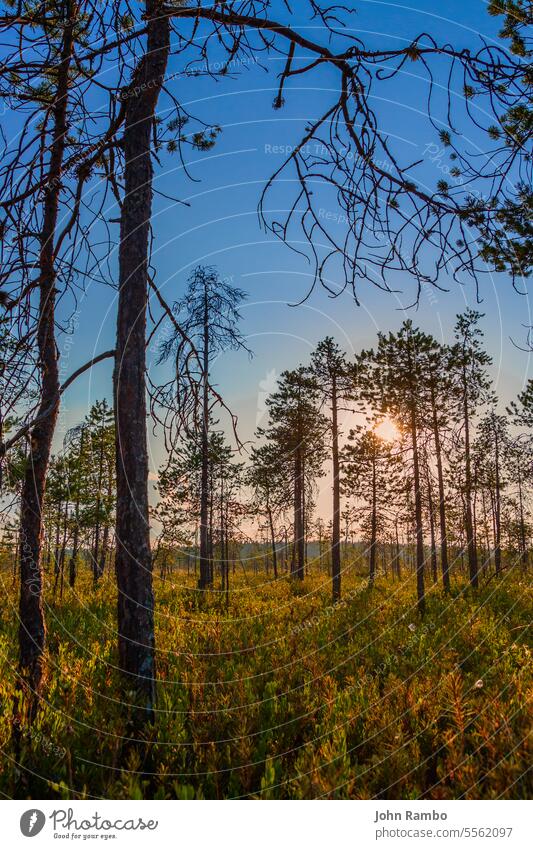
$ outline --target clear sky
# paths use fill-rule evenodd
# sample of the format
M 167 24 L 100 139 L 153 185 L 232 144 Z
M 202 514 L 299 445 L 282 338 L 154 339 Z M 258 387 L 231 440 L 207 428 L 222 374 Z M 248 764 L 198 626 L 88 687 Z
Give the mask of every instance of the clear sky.
M 451 291 L 424 290 L 418 309 L 404 310 L 413 301 L 413 285 L 405 274 L 393 280 L 397 293 L 388 295 L 365 281 L 359 292 L 361 306 L 356 306 L 348 291 L 334 300 L 318 287 L 302 306 L 293 307 L 309 290 L 313 268 L 301 257 L 260 229 L 256 205 L 263 183 L 281 163 L 282 152 L 297 142 L 307 121 L 318 115 L 336 83 L 334 75 L 328 72 L 308 83 L 302 78 L 288 88 L 286 106 L 278 112 L 272 109 L 280 63 L 275 57 L 267 61 L 268 73 L 250 61 L 223 82 L 177 77 L 172 83 L 188 108 L 223 130 L 213 151 L 190 154 L 190 180 L 177 157 L 163 154 L 155 169 L 153 264 L 160 289 L 170 303 L 183 293 L 190 268 L 200 263 L 212 264 L 248 293 L 241 327 L 255 355 L 251 361 L 241 352 L 222 356 L 213 373 L 230 406 L 240 415 L 242 438 L 249 439 L 262 416 L 265 394 L 274 388 L 277 374 L 304 361 L 320 339 L 333 334 L 348 352 L 373 345 L 377 330 L 396 329 L 406 316 L 444 340 L 450 340 L 456 313 L 475 303 L 475 290 L 442 278 L 440 283 Z M 392 46 L 409 44 L 422 31 L 462 46 L 476 47 L 480 34 L 490 41 L 497 32 L 498 22 L 488 16 L 483 0 L 414 1 L 410 4 L 357 0 L 353 27 L 369 44 Z M 504 403 L 516 395 L 529 375 L 530 359 L 510 341 L 525 342 L 524 325 L 532 324 L 529 299 L 514 292 L 506 275 L 486 276 L 481 289 L 487 345 L 493 358 L 496 389 Z M 412 62 L 392 85 L 383 87 L 373 105 L 386 130 L 407 160 L 426 156 L 427 182 L 434 186 L 443 160 L 427 156 L 427 146 L 436 142 L 436 133 L 426 120 L 424 94 Z M 111 286 L 90 285 L 78 305 L 73 336 L 60 338 L 61 366 L 64 377 L 93 354 L 114 346 L 116 293 Z M 72 387 L 65 396 L 59 435 L 82 418 L 92 400 L 111 395 L 111 364 L 101 364 Z M 160 442 L 152 436 L 152 468 L 162 461 Z M 110 285 L 116 281 L 116 251 L 110 254 L 107 275 Z M 293 186 L 287 185 L 275 198 L 286 209 Z M 437 68 L 437 97 L 441 96 L 447 79 Z M 169 102 L 161 100 L 161 117 L 169 118 Z M 156 345 L 149 352 L 150 368 L 155 371 Z M 105 211 L 109 220 L 117 217 L 116 207 Z M 338 212 L 332 204 L 325 211 Z

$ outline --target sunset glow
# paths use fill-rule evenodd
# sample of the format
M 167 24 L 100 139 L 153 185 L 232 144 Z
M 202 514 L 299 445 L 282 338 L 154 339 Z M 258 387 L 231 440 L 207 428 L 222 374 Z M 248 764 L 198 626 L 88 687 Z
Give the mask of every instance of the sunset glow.
M 377 436 L 387 441 L 393 441 L 399 437 L 399 430 L 395 422 L 390 417 L 385 417 L 375 428 L 374 430 Z

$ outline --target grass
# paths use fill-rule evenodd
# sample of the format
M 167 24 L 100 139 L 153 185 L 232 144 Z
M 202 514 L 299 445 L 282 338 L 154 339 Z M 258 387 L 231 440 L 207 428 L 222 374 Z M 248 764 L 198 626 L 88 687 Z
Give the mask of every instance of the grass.
M 191 579 L 175 574 L 157 582 L 158 709 L 156 725 L 148 731 L 146 751 L 124 739 L 128 705 L 121 703 L 116 651 L 114 586 L 110 575 L 94 593 L 88 575 L 60 601 L 47 596 L 48 650 L 43 704 L 31 732 L 22 726 L 20 753 L 16 755 L 11 716 L 16 682 L 16 595 L 7 572 L 2 572 L 5 602 L 1 614 L 1 695 L 0 744 L 4 753 L 0 789 L 5 795 L 32 798 L 405 798 L 527 798 L 532 789 L 528 786 L 528 707 L 531 703 L 531 656 L 527 641 L 530 612 L 525 578 L 510 570 L 474 595 L 457 578 L 452 598 L 445 598 L 437 587 L 429 593 L 425 622 L 417 619 L 413 580 L 380 579 L 371 591 L 354 567 L 343 581 L 344 600 L 333 607 L 326 575 L 310 575 L 303 583 L 235 575 L 228 610 L 222 594 L 216 591 L 200 600 Z

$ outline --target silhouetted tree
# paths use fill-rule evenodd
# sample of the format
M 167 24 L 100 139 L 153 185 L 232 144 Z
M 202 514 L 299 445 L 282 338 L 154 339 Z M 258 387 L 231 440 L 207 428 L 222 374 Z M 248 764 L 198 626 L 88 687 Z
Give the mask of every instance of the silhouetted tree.
M 324 436 L 327 426 L 318 409 L 319 392 L 316 383 L 304 368 L 283 372 L 279 381 L 278 388 L 266 401 L 269 414 L 269 426 L 259 431 L 260 436 L 265 436 L 284 464 L 287 483 L 292 492 L 293 504 L 293 531 L 294 543 L 291 573 L 300 579 L 304 579 L 305 571 L 304 503 L 306 482 L 321 474 L 321 467 L 324 456 Z
M 423 510 L 420 446 L 419 441 L 426 420 L 425 415 L 428 405 L 428 391 L 425 368 L 428 353 L 432 345 L 432 339 L 414 327 L 411 320 L 404 322 L 398 333 L 378 334 L 378 344 L 375 350 L 362 353 L 358 360 L 360 392 L 375 411 L 390 415 L 399 422 L 403 430 L 409 434 L 412 463 L 415 537 L 416 541 L 416 564 L 418 608 L 421 615 L 425 613 Z
M 377 544 L 379 531 L 383 531 L 387 523 L 388 515 L 387 505 L 391 505 L 393 492 L 398 483 L 398 453 L 393 444 L 378 436 L 374 429 L 366 430 L 360 428 L 350 430 L 347 443 L 342 452 L 343 493 L 351 498 L 356 497 L 369 507 L 363 525 L 368 529 L 369 549 L 369 585 L 374 585 L 377 568 Z
M 214 268 L 198 266 L 190 275 L 186 294 L 182 300 L 174 304 L 173 308 L 176 324 L 162 346 L 161 360 L 173 357 L 175 365 L 175 398 L 177 409 L 178 422 L 187 427 L 195 426 L 201 437 L 200 555 L 199 589 L 206 589 L 213 584 L 209 558 L 209 477 L 209 422 L 213 407 L 220 399 L 211 393 L 209 379 L 213 360 L 224 351 L 231 349 L 249 351 L 238 328 L 240 317 L 239 308 L 246 294 L 223 279 Z
M 498 576 L 502 570 L 501 520 L 502 512 L 502 490 L 505 485 L 503 470 L 505 457 L 509 439 L 507 421 L 504 417 L 497 414 L 492 408 L 479 423 L 477 439 L 474 449 L 478 454 L 481 473 L 480 485 L 486 487 L 490 493 L 493 518 L 494 554 L 495 571 Z
M 339 444 L 339 412 L 347 401 L 353 397 L 354 384 L 352 371 L 344 354 L 332 337 L 327 337 L 318 344 L 311 358 L 311 373 L 316 383 L 323 406 L 327 408 L 330 427 L 332 460 L 333 494 L 331 559 L 332 567 L 332 597 L 335 602 L 341 597 L 341 570 L 340 525 L 341 516 L 340 499 L 341 486 L 340 477 Z
M 274 578 L 278 578 L 278 563 L 275 521 L 275 515 L 287 506 L 287 496 L 284 478 L 283 468 L 276 445 L 266 444 L 252 449 L 251 464 L 246 476 L 246 482 L 252 488 L 254 499 L 254 512 L 261 509 L 265 513 L 269 528 Z
M 451 349 L 451 367 L 454 373 L 462 411 L 462 426 L 464 446 L 464 478 L 465 524 L 470 582 L 475 589 L 478 585 L 478 561 L 473 516 L 473 492 L 471 442 L 471 420 L 479 405 L 487 400 L 490 387 L 485 368 L 492 362 L 490 356 L 483 350 L 482 343 L 483 334 L 478 325 L 483 314 L 469 309 L 458 316 L 455 331 L 456 344 Z

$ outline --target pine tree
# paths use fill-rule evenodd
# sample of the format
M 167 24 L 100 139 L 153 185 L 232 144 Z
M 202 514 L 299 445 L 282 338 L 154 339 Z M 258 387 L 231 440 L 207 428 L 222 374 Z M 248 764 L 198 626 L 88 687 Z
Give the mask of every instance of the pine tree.
M 462 416 L 462 427 L 464 451 L 464 479 L 465 525 L 470 582 L 475 589 L 478 585 L 478 561 L 473 514 L 473 497 L 474 493 L 472 469 L 471 442 L 472 419 L 480 405 L 489 399 L 490 385 L 486 371 L 487 366 L 491 364 L 491 359 L 482 346 L 483 333 L 479 327 L 479 323 L 483 315 L 475 310 L 468 309 L 462 314 L 457 316 L 455 331 L 456 344 L 451 349 L 450 365 L 454 375 Z
M 453 380 L 450 374 L 450 349 L 433 339 L 425 360 L 429 398 L 431 429 L 434 447 L 437 478 L 438 498 L 438 513 L 440 532 L 440 553 L 443 588 L 446 593 L 450 593 L 450 569 L 448 545 L 443 453 L 443 436 L 449 429 L 451 423 L 457 418 L 456 407 L 453 394 Z
M 190 540 L 196 541 L 200 517 L 201 454 L 197 439 L 191 436 L 174 448 L 165 465 L 159 470 L 157 486 L 158 500 L 152 512 L 154 520 L 160 527 L 156 548 L 156 557 L 162 552 L 166 552 L 166 560 L 182 547 L 190 548 Z M 194 549 L 195 569 L 197 552 Z M 161 571 L 165 572 L 166 564 L 164 563 Z
M 93 579 L 95 587 L 104 570 L 109 543 L 109 536 L 114 513 L 116 488 L 114 455 L 115 441 L 115 432 L 113 412 L 106 400 L 95 402 L 85 420 L 85 437 L 84 442 L 86 479 L 90 484 L 92 496 L 89 502 L 84 503 L 84 522 L 90 521 L 94 534 L 91 556 Z
M 287 507 L 288 499 L 285 485 L 283 465 L 280 461 L 276 446 L 271 443 L 252 448 L 251 459 L 251 465 L 246 474 L 246 482 L 251 487 L 254 498 L 254 512 L 260 511 L 264 512 L 268 524 L 272 557 L 272 563 L 274 578 L 278 578 L 278 558 L 275 523 L 276 516 Z
M 340 529 L 341 515 L 340 496 L 341 490 L 339 448 L 340 429 L 339 424 L 339 413 L 345 403 L 353 398 L 354 386 L 353 372 L 348 363 L 345 355 L 331 337 L 327 337 L 318 344 L 311 358 L 311 373 L 318 388 L 321 405 L 328 410 L 329 426 L 331 438 L 332 470 L 332 490 L 333 496 L 331 553 L 332 569 L 332 596 L 334 602 L 341 598 L 341 568 Z
M 498 576 L 502 570 L 502 534 L 501 527 L 502 505 L 502 491 L 505 487 L 504 470 L 504 460 L 509 442 L 509 435 L 507 419 L 497 413 L 493 407 L 479 423 L 477 439 L 473 450 L 478 455 L 481 474 L 480 485 L 489 491 L 493 518 L 494 555 L 495 571 Z
M 194 269 L 189 278 L 187 291 L 183 299 L 174 304 L 173 312 L 180 331 L 174 329 L 169 338 L 163 344 L 161 351 L 161 361 L 172 356 L 175 364 L 175 399 L 178 423 L 181 428 L 193 426 L 201 435 L 200 556 L 200 573 L 198 587 L 203 591 L 213 584 L 209 555 L 209 481 L 210 477 L 209 460 L 209 427 L 212 408 L 221 400 L 212 394 L 210 384 L 210 372 L 214 358 L 224 351 L 241 349 L 249 352 L 238 326 L 241 317 L 239 307 L 245 298 L 245 293 L 223 280 L 214 268 L 199 266 Z
M 533 480 L 533 447 L 529 438 L 522 439 L 520 434 L 518 437 L 509 440 L 506 446 L 504 462 L 507 476 L 513 484 L 513 494 L 507 497 L 509 501 L 514 501 L 513 518 L 512 523 L 516 530 L 517 546 L 521 563 L 524 570 L 529 566 L 529 544 L 531 529 L 530 522 L 528 522 L 527 499 L 527 493 Z
M 518 396 L 517 401 L 512 401 L 507 410 L 508 415 L 512 417 L 513 422 L 516 426 L 531 429 L 533 428 L 533 379 L 529 379 L 525 388 Z
M 302 580 L 305 575 L 305 530 L 304 525 L 306 484 L 322 474 L 322 464 L 324 457 L 324 436 L 328 425 L 318 409 L 319 394 L 316 382 L 302 366 L 295 370 L 282 372 L 277 391 L 266 400 L 269 416 L 269 426 L 265 429 L 260 429 L 259 436 L 264 436 L 273 447 L 283 466 L 286 484 L 292 493 L 293 515 L 293 537 L 294 543 L 290 574 Z
M 377 349 L 363 352 L 358 359 L 358 382 L 362 395 L 375 411 L 384 415 L 389 415 L 399 423 L 403 432 L 409 433 L 412 462 L 414 527 L 416 543 L 416 565 L 418 609 L 422 617 L 425 612 L 424 556 L 423 511 L 420 445 L 420 437 L 424 427 L 428 405 L 428 389 L 426 379 L 426 365 L 428 354 L 432 347 L 432 338 L 413 327 L 411 320 L 404 322 L 397 334 L 378 334 Z
M 378 536 L 383 535 L 389 519 L 389 512 L 387 508 L 399 483 L 398 474 L 398 455 L 396 446 L 377 435 L 374 429 L 366 429 L 361 428 L 350 430 L 348 437 L 348 442 L 342 451 L 343 491 L 345 495 L 361 500 L 367 507 L 367 514 L 363 517 L 362 526 L 369 541 L 369 585 L 374 585 L 376 574 Z

